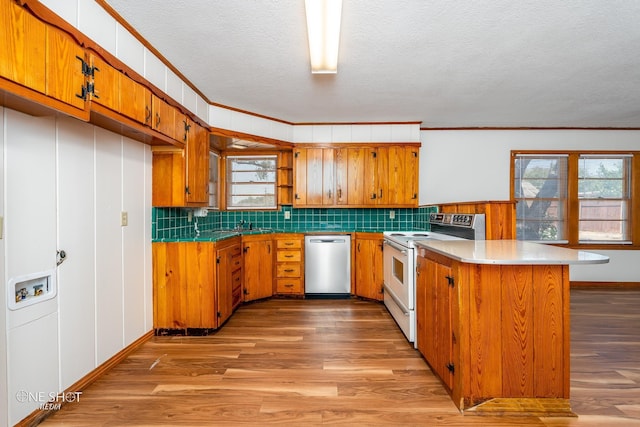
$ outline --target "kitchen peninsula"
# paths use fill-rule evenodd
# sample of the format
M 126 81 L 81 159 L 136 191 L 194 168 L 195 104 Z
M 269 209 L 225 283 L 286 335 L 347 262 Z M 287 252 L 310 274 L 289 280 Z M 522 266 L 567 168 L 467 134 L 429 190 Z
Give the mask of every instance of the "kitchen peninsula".
M 570 379 L 569 264 L 607 264 L 608 257 L 597 254 L 541 244 L 513 240 L 445 241 L 424 240 L 416 242 L 418 252 L 416 300 L 418 349 L 444 384 L 458 408 L 465 411 L 520 412 L 534 412 L 565 416 L 571 413 L 569 402 Z

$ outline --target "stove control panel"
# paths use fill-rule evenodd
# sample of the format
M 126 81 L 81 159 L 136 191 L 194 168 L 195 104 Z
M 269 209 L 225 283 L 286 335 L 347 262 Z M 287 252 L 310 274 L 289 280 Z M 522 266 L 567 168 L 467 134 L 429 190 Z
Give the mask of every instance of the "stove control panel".
M 432 224 L 449 225 L 462 227 L 467 228 L 472 228 L 474 223 L 475 214 L 469 214 L 431 213 L 429 221 Z

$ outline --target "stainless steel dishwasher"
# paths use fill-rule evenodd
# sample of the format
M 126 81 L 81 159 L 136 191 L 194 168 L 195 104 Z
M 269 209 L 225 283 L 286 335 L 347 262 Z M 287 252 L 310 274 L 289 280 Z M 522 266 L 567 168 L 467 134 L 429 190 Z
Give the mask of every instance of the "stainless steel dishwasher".
M 307 235 L 305 239 L 305 296 L 313 298 L 342 298 L 349 297 L 351 286 L 351 235 Z

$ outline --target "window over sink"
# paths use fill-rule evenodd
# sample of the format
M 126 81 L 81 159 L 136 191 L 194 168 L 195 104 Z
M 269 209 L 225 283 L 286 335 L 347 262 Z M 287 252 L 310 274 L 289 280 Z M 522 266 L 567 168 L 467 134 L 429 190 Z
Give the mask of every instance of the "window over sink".
M 227 175 L 227 209 L 277 209 L 276 193 L 277 155 L 243 155 L 241 156 L 228 156 L 226 165 Z

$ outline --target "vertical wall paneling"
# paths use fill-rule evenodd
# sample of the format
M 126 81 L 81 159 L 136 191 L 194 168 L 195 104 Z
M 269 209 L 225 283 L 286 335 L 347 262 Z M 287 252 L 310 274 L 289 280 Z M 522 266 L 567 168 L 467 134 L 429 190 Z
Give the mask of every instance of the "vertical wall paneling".
M 42 118 L 29 116 L 7 109 L 5 113 L 5 212 L 4 235 L 6 271 L 5 284 L 12 278 L 56 269 L 56 172 L 55 119 L 50 117 Z M 14 398 L 20 391 L 49 393 L 58 391 L 59 383 L 57 297 L 13 310 L 7 310 L 6 305 L 1 308 L 7 315 L 7 369 L 9 422 L 12 426 L 39 406 L 39 402 L 34 399 L 23 401 Z
M 95 256 L 95 241 L 94 130 L 92 126 L 76 120 L 61 118 L 58 122 L 57 144 L 58 148 L 58 247 L 66 252 L 67 258 L 58 268 L 60 335 L 61 388 L 65 389 L 95 368 L 96 321 L 95 317 L 96 303 L 94 282 L 96 277 Z
M 8 406 L 7 357 L 6 351 L 0 351 L 0 426 L 4 426 L 9 425 L 8 415 L 9 411 Z M 4 146 L 4 136 L 5 132 L 4 119 L 4 115 L 5 109 L 0 106 L 0 216 L 4 220 L 5 214 L 4 198 L 5 188 Z M 4 221 L 3 222 L 3 230 L 0 239 L 0 279 L 6 283 L 7 279 L 5 272 L 5 250 L 4 227 Z M 6 330 L 6 318 L 4 309 L 0 309 L 0 348 L 6 348 L 7 339 Z M 6 292 L 0 292 L 0 307 L 7 307 Z
M 135 141 L 124 138 L 122 156 L 122 211 L 127 212 L 128 220 L 128 225 L 122 227 L 122 238 L 123 298 L 124 332 L 124 346 L 128 345 L 137 339 L 146 332 L 145 325 L 145 266 L 141 261 L 144 257 L 146 247 L 145 234 L 145 228 L 148 224 L 145 216 L 145 146 Z
M 96 325 L 97 342 L 96 356 L 97 366 L 123 348 L 123 340 L 122 249 L 122 234 L 120 219 L 122 198 L 121 194 L 122 184 L 122 137 L 99 128 L 95 128 L 95 136 L 96 152 L 95 156 L 96 174 Z
M 144 165 L 145 176 L 144 187 L 144 218 L 145 222 L 144 233 L 145 251 L 143 256 L 145 272 L 145 280 L 144 284 L 145 294 L 145 321 L 144 330 L 151 330 L 153 327 L 153 308 L 152 273 L 152 247 L 151 243 L 152 237 L 152 206 L 151 202 L 152 188 L 152 155 L 150 147 L 145 146 L 144 151 L 145 158 Z

